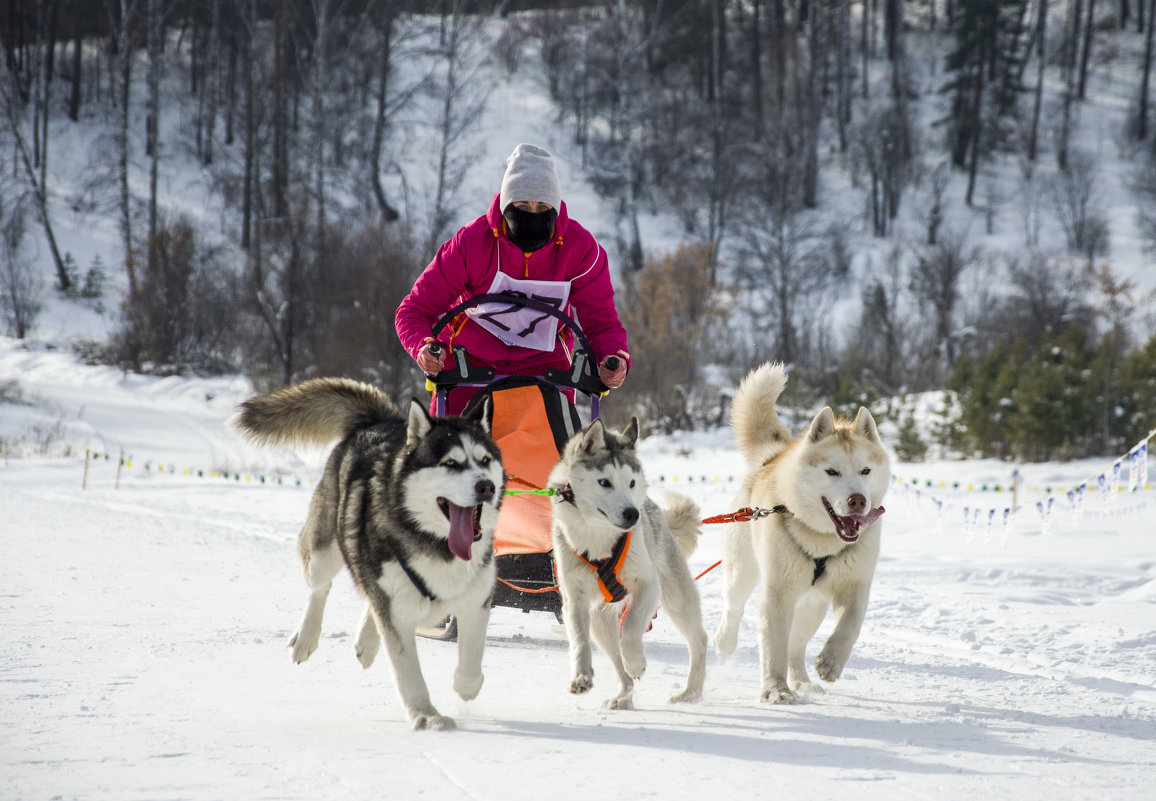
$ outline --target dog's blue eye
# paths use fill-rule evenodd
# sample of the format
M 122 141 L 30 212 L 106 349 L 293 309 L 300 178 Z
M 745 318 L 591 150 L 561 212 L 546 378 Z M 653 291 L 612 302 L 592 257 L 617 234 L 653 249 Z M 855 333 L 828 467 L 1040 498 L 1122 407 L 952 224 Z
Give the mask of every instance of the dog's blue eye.
M 833 468 L 827 468 L 826 473 L 828 475 L 834 477 L 840 476 L 840 472 Z
M 443 462 L 443 466 L 449 468 L 456 468 L 459 466 L 457 461 L 453 459 L 448 459 Z
M 599 479 L 598 483 L 600 487 L 606 488 L 608 489 L 612 487 L 612 485 L 610 481 L 606 479 Z
M 490 456 L 484 456 L 480 461 L 481 466 L 485 467 L 489 466 L 492 460 Z

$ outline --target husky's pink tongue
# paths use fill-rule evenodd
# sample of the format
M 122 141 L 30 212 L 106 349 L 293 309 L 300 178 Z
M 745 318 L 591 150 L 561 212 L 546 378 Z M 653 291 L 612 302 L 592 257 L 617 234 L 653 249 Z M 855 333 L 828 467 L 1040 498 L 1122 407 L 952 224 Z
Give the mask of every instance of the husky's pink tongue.
M 861 526 L 867 526 L 871 524 L 885 513 L 885 508 L 881 506 L 871 510 L 868 514 L 857 516 Z
M 824 496 L 823 503 L 836 528 L 836 532 L 841 539 L 849 543 L 855 542 L 858 538 L 860 529 L 870 525 L 885 513 L 885 508 L 881 506 L 870 510 L 865 514 L 854 514 L 846 516 L 839 516 Z
M 462 507 L 447 501 L 449 523 L 450 527 L 448 542 L 451 552 L 462 560 L 470 561 L 472 545 L 474 538 L 474 507 Z

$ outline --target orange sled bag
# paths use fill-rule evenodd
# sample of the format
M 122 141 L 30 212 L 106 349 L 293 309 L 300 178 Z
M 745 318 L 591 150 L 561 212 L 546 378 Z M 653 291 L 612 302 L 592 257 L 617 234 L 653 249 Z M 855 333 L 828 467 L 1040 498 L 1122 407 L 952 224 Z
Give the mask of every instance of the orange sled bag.
M 495 533 L 495 550 L 498 579 L 494 599 L 494 605 L 560 613 L 561 605 L 552 553 L 552 501 L 549 496 L 526 491 L 543 490 L 566 442 L 581 429 L 582 423 L 572 400 L 566 393 L 549 383 L 532 377 L 514 375 L 490 385 L 470 399 L 469 409 L 489 398 L 491 433 L 501 452 L 508 494 L 503 500 Z

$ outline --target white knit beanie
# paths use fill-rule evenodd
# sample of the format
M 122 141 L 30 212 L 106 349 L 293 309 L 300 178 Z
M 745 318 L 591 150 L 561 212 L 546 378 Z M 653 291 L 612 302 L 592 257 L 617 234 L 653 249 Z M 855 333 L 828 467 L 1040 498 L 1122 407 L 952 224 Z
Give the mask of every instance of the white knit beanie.
M 510 204 L 517 201 L 536 201 L 548 204 L 556 210 L 560 210 L 561 190 L 555 169 L 553 158 L 548 151 L 536 145 L 523 143 L 518 145 L 507 159 L 507 168 L 502 182 L 499 201 L 503 214 Z

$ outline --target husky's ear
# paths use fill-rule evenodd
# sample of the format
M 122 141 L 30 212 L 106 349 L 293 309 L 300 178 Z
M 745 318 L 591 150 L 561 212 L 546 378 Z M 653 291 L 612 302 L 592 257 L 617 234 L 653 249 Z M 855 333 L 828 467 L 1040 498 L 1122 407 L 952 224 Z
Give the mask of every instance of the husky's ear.
M 490 415 L 491 399 L 487 395 L 482 404 L 476 404 L 465 417 L 470 420 L 479 424 L 489 436 L 492 432 L 491 428 Z
M 835 419 L 832 409 L 828 406 L 818 413 L 810 425 L 807 435 L 810 442 L 818 442 L 834 433 L 835 427 Z
M 637 417 L 632 417 L 626 428 L 622 431 L 621 435 L 625 440 L 628 447 L 634 448 L 638 439 L 639 429 L 639 423 Z
M 583 452 L 588 454 L 606 448 L 605 429 L 601 419 L 595 419 L 591 424 L 586 427 L 582 433 L 581 448 Z
M 432 421 L 424 405 L 418 399 L 412 398 L 407 423 L 407 446 L 412 447 L 432 429 Z
M 877 443 L 881 441 L 876 424 L 870 412 L 864 407 L 860 407 L 854 422 L 854 429 L 855 433 Z

